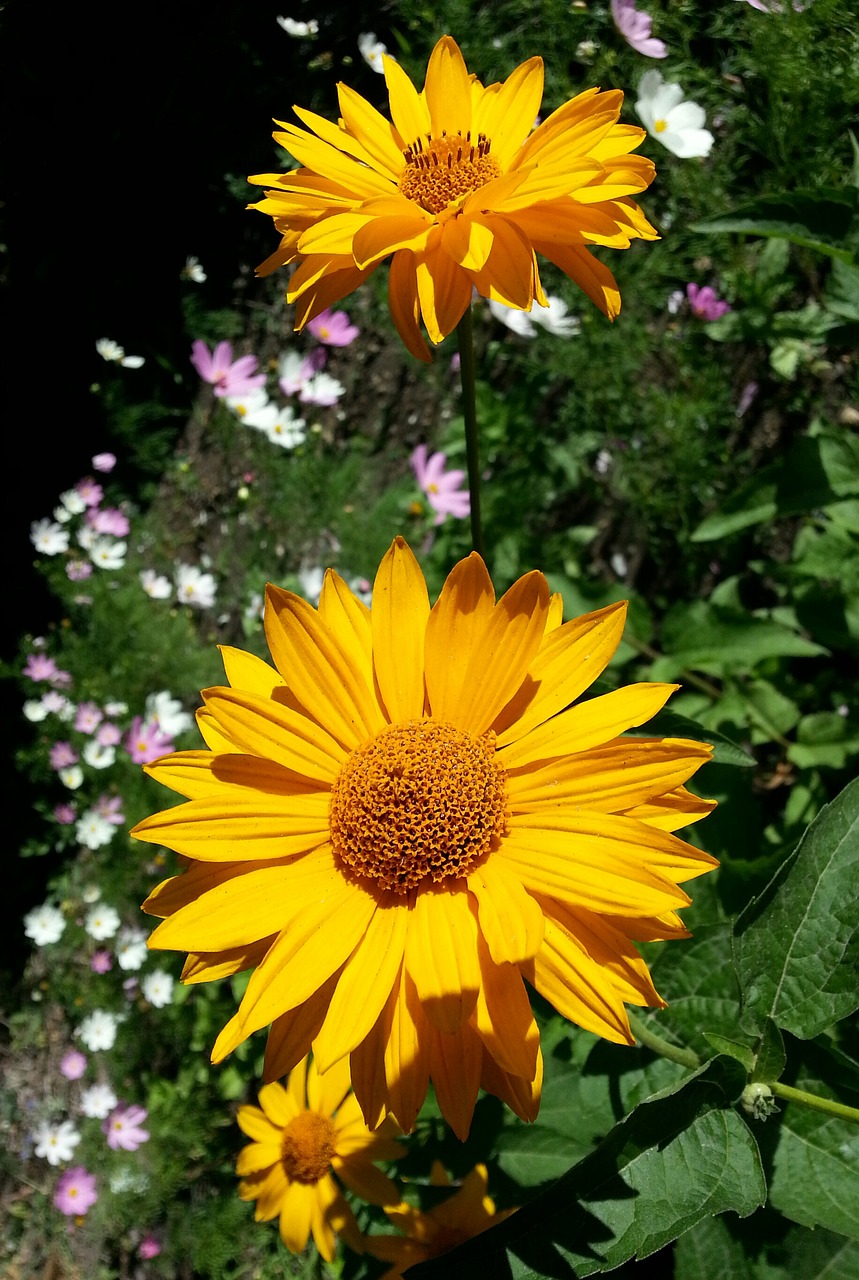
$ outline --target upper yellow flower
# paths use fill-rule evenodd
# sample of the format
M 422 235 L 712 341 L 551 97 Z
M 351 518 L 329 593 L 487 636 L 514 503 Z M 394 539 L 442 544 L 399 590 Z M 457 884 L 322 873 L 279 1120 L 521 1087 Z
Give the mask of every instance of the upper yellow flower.
M 334 572 L 327 572 L 317 609 L 295 594 L 268 586 L 264 625 L 275 668 L 236 648 L 221 649 L 230 686 L 207 689 L 197 722 L 209 749 L 172 754 L 146 768 L 154 777 L 190 799 L 138 824 L 135 836 L 182 853 L 191 865 L 153 891 L 144 908 L 165 918 L 149 938 L 151 947 L 188 950 L 184 981 L 206 981 L 256 966 L 237 1012 L 217 1039 L 212 1058 L 219 1060 L 269 1022 L 266 1078 L 283 1076 L 311 1049 L 322 1074 L 350 1055 L 352 1085 L 371 1129 L 389 1112 L 410 1131 L 432 1079 L 440 1109 L 459 1136 L 465 1136 L 480 1087 L 501 1097 L 524 1119 L 537 1115 L 541 1077 L 539 1035 L 524 982 L 536 988 L 568 1019 L 615 1042 L 633 1043 L 624 1004 L 663 1005 L 632 940 L 688 937 L 675 911 L 690 901 L 677 885 L 716 866 L 714 859 L 671 834 L 713 808 L 682 785 L 711 755 L 699 741 L 618 736 L 653 717 L 677 686 L 641 683 L 575 703 L 606 666 L 622 635 L 623 602 L 562 624 L 562 604 L 537 571 L 520 578 L 498 602 L 483 560 L 475 553 L 454 566 L 432 610 L 419 564 L 399 537 L 380 563 L 369 610 Z
M 394 1263 L 378 1280 L 399 1280 L 406 1269 L 422 1261 L 442 1255 L 511 1215 L 515 1208 L 496 1212 L 494 1201 L 487 1195 L 488 1177 L 486 1166 L 479 1164 L 463 1179 L 459 1190 L 426 1213 L 405 1202 L 385 1209 L 386 1215 L 405 1234 L 401 1235 L 380 1234 L 365 1236 L 363 1240 L 365 1251 L 380 1259 Z M 435 1186 L 450 1187 L 451 1181 L 437 1160 L 433 1165 L 430 1183 Z
M 286 173 L 254 175 L 248 181 L 270 188 L 254 207 L 272 216 L 283 237 L 279 249 L 257 269 L 264 275 L 287 263 L 299 263 L 288 285 L 287 300 L 296 304 L 296 329 L 356 288 L 390 254 L 389 301 L 392 317 L 409 352 L 423 360 L 430 357 L 418 324 L 419 315 L 435 344 L 453 331 L 471 302 L 472 290 L 520 310 L 546 303 L 534 251 L 559 266 L 612 320 L 620 311 L 620 295 L 611 272 L 590 253 L 590 245 L 627 248 L 633 238 L 654 239 L 658 236 L 630 196 L 645 190 L 655 176 L 650 160 L 630 154 L 647 135 L 644 129 L 618 123 L 624 93 L 591 89 L 566 102 L 535 128 L 543 91 L 543 62 L 538 56 L 520 65 L 505 82 L 484 86 L 468 72 L 456 42 L 445 35 L 431 52 L 424 90 L 419 93 L 397 61 L 383 57 L 392 123 L 349 87 L 338 84 L 341 117 L 336 125 L 298 106 L 294 112 L 313 132 L 279 121 L 275 137 L 304 167 Z
M 240 1128 L 253 1141 L 238 1154 L 237 1173 L 243 1177 L 238 1193 L 243 1200 L 256 1200 L 256 1221 L 266 1221 L 278 1216 L 281 1236 L 289 1250 L 299 1254 L 306 1246 L 311 1232 L 321 1256 L 329 1261 L 333 1260 L 337 1234 L 359 1252 L 363 1252 L 361 1232 L 341 1189 L 338 1180 L 366 1202 L 395 1207 L 401 1198 L 394 1184 L 372 1161 L 390 1161 L 403 1153 L 403 1147 L 393 1139 L 394 1128 L 388 1121 L 382 1130 L 372 1134 L 363 1123 L 354 1094 L 350 1092 L 348 1063 L 345 1059 L 320 1079 L 314 1064 L 304 1059 L 291 1072 L 286 1088 L 276 1081 L 264 1086 L 259 1093 L 260 1107 L 242 1105 L 236 1114 Z

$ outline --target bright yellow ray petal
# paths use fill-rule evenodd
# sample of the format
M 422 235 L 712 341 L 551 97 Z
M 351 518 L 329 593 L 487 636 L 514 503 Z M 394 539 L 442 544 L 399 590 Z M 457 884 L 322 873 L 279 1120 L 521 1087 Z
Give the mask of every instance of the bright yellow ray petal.
M 491 251 L 494 237 L 492 232 L 488 226 L 461 213 L 446 220 L 442 227 L 441 248 L 458 266 L 471 270 L 481 270 L 485 265 Z
M 334 1262 L 338 1235 L 355 1251 L 362 1251 L 361 1236 L 355 1218 L 340 1189 L 329 1174 L 325 1174 L 316 1185 L 316 1193 L 311 1212 L 311 1231 L 319 1254 L 328 1263 Z
M 395 252 L 404 249 L 418 254 L 425 249 L 432 226 L 431 218 L 409 201 L 401 200 L 406 210 L 386 215 L 378 208 L 371 219 L 358 229 L 353 240 L 352 251 L 357 265 L 361 268 L 366 268 Z M 385 202 L 394 210 L 395 201 Z
M 541 106 L 544 78 L 542 57 L 533 57 L 515 69 L 500 87 L 496 94 L 484 95 L 473 127 L 475 132 L 484 132 L 492 142 L 492 153 L 503 167 L 507 168 L 532 130 Z
M 634 818 L 665 831 L 673 832 L 693 823 L 710 813 L 716 806 L 716 801 L 698 797 L 682 786 L 662 796 L 624 811 L 625 816 Z
M 543 947 L 537 956 L 523 967 L 524 976 L 562 1015 L 585 1029 L 616 1043 L 634 1044 L 623 1003 L 603 969 L 589 957 L 574 937 L 560 924 L 548 917 Z
M 427 694 L 431 714 L 441 721 L 451 721 L 461 705 L 469 666 L 481 660 L 483 639 L 490 622 L 495 602 L 495 594 L 485 563 L 475 551 L 457 564 L 449 574 L 427 620 L 425 661 Z
M 451 37 L 445 35 L 436 44 L 429 59 L 424 92 L 430 115 L 432 135 L 440 139 L 445 133 L 466 135 L 471 129 L 471 88 L 468 73 L 459 47 Z
M 209 751 L 193 750 L 165 756 L 145 767 L 145 771 L 157 781 L 190 799 L 224 795 L 226 787 L 266 793 L 269 797 L 317 793 L 319 789 L 283 766 L 262 758 L 233 752 L 225 754 Z
M 282 1128 L 304 1109 L 303 1101 L 289 1092 L 278 1082 L 273 1082 L 261 1087 L 258 1093 L 259 1102 L 265 1114 L 275 1126 Z M 297 1076 L 302 1076 L 300 1071 Z
M 171 915 L 176 911 L 194 901 L 200 894 L 228 881 L 234 875 L 268 865 L 265 861 L 251 862 L 230 861 L 215 863 L 192 862 L 179 874 L 165 879 L 152 891 L 141 906 L 148 913 L 163 918 Z
M 203 691 L 206 708 L 215 718 L 221 730 L 246 752 L 281 764 L 323 787 L 336 777 L 346 754 L 340 743 L 313 720 L 273 700 L 222 687 Z
M 480 983 L 480 972 L 477 960 L 477 928 L 468 904 L 468 894 L 461 890 L 438 889 L 430 885 L 418 889 L 410 915 L 405 955 L 405 963 L 427 1017 L 438 1029 L 450 1034 L 457 1032 L 474 1007 Z
M 262 959 L 274 940 L 273 934 L 256 943 L 237 948 L 229 948 L 213 954 L 204 954 L 189 952 L 182 969 L 181 980 L 183 984 L 189 985 L 222 979 L 256 966 Z
M 272 796 L 243 789 L 234 794 L 226 790 L 221 794 L 192 800 L 144 819 L 130 832 L 134 837 L 149 843 L 163 844 L 187 856 L 208 862 L 281 859 L 320 848 L 328 840 L 328 796 L 317 791 L 294 795 Z
M 555 245 L 544 240 L 534 240 L 533 248 L 553 263 L 573 280 L 611 321 L 620 313 L 621 305 L 620 293 L 611 271 L 585 249 L 575 245 Z
M 394 181 L 398 180 L 404 165 L 402 140 L 392 125 L 364 98 L 345 84 L 339 83 L 337 87 L 339 106 L 345 130 L 355 138 L 360 138 L 362 146 L 375 163 L 376 167 Z
M 236 1163 L 236 1173 L 240 1176 L 256 1173 L 271 1167 L 277 1163 L 280 1157 L 280 1133 L 269 1143 L 254 1143 L 242 1149 L 239 1153 Z
M 211 713 L 204 708 L 199 708 L 194 715 L 198 729 L 207 747 L 214 753 L 219 754 L 240 753 L 241 749 L 221 730 Z
M 265 1114 L 259 1107 L 248 1105 L 241 1105 L 237 1111 L 236 1118 L 239 1127 L 245 1134 L 256 1142 L 267 1144 L 278 1140 L 281 1136 L 277 1127 Z
M 480 295 L 503 302 L 515 309 L 528 310 L 533 302 L 536 290 L 536 269 L 532 245 L 512 220 L 486 213 L 475 217 L 475 221 L 483 222 L 493 237 L 492 249 L 484 266 L 480 271 L 471 274 Z
M 278 1216 L 288 1184 L 282 1167 L 279 1162 L 262 1175 L 252 1175 L 239 1183 L 239 1196 L 243 1199 L 256 1199 L 255 1221 L 268 1221 Z
M 424 707 L 424 637 L 429 610 L 429 600 L 425 581 L 417 559 L 402 537 L 397 536 L 379 566 L 373 589 L 372 627 L 375 674 L 384 707 L 391 723 L 421 718 Z
M 423 257 L 416 259 L 416 281 L 422 317 L 431 341 L 438 344 L 455 329 L 471 302 L 472 288 L 470 277 L 440 247 L 440 235 L 437 248 L 428 247 Z
M 287 1075 L 308 1055 L 313 1041 L 323 1022 L 340 972 L 338 968 L 310 997 L 295 1008 L 276 1018 L 271 1024 L 266 1043 L 263 1077 L 267 1083 Z
M 240 688 L 264 697 L 270 697 L 277 690 L 285 688 L 285 682 L 276 670 L 254 654 L 228 645 L 218 645 L 219 650 L 224 666 L 227 682 L 231 687 Z
M 516 741 L 570 704 L 586 690 L 607 666 L 620 641 L 626 616 L 627 603 L 622 601 L 597 611 L 577 618 L 546 634 L 543 644 L 529 671 L 527 679 L 497 717 L 492 725 L 500 749 Z
M 668 698 L 679 686 L 668 684 L 640 683 L 627 686 L 583 702 L 555 716 L 503 750 L 504 767 L 510 769 L 553 756 L 562 756 L 600 746 L 632 727 L 637 727 L 651 719 L 664 705 Z
M 302 705 L 328 733 L 348 750 L 352 750 L 380 730 L 384 722 L 376 702 L 363 677 L 360 654 L 356 657 L 351 648 L 341 649 L 340 639 L 349 638 L 347 633 L 334 634 L 313 606 L 296 594 L 269 585 L 266 590 L 265 623 L 266 636 L 275 664 L 287 677 L 291 689 Z
M 590 913 L 565 908 L 559 904 L 544 902 L 545 911 L 557 925 L 573 936 L 591 959 L 605 971 L 622 1001 L 640 1006 L 665 1007 L 665 1003 L 655 990 L 647 965 L 628 936 L 603 918 Z
M 323 218 L 303 233 L 298 243 L 299 251 L 305 255 L 327 255 L 342 256 L 353 255 L 353 246 L 356 235 L 372 219 L 359 210 L 336 214 Z
M 365 934 L 345 965 L 324 1024 L 314 1043 L 314 1056 L 321 1070 L 328 1073 L 339 1060 L 348 1066 L 346 1058 L 371 1031 L 399 974 L 405 947 L 409 918 L 408 900 L 396 894 L 385 894 Z
M 379 173 L 341 150 L 295 126 L 286 125 L 283 131 L 276 135 L 279 142 L 286 147 L 299 163 L 354 194 L 357 199 L 365 199 L 375 195 L 384 195 L 391 191 L 393 185 L 390 177 Z
M 383 60 L 384 74 L 389 96 L 390 114 L 395 127 L 405 144 L 409 145 L 419 137 L 427 134 L 431 129 L 431 123 L 429 109 L 404 70 L 394 59 L 384 55 Z
M 306 1088 L 309 1109 L 326 1116 L 331 1117 L 344 1100 L 351 1086 L 349 1073 L 348 1060 L 342 1059 L 321 1075 L 317 1054 L 314 1046 L 313 1059 L 308 1063 Z
M 417 289 L 415 259 L 411 251 L 398 251 L 392 258 L 389 271 L 388 302 L 392 319 L 404 344 L 411 355 L 425 363 L 431 360 L 430 352 L 420 330 L 418 321 L 420 313 Z
M 430 1030 L 413 982 L 403 967 L 397 997 L 393 1004 L 390 1030 L 384 1052 L 386 1086 L 389 1100 L 388 1109 L 404 1133 L 411 1132 L 424 1101 L 429 1083 L 429 1056 L 428 1039 Z
M 297 1255 L 303 1252 L 309 1240 L 311 1229 L 311 1221 L 317 1193 L 315 1183 L 304 1183 L 287 1181 L 280 1209 L 279 1223 L 281 1238 L 288 1249 Z
M 388 1108 L 388 1097 L 385 1070 L 385 1063 L 396 1007 L 399 1001 L 402 981 L 402 965 L 401 971 L 374 1026 L 362 1042 L 350 1056 L 350 1072 L 354 1093 L 367 1126 L 372 1130 L 380 1124 Z
M 477 902 L 479 929 L 495 964 L 517 963 L 535 954 L 542 942 L 543 932 L 543 913 L 538 903 L 526 892 L 517 876 L 499 859 L 491 855 L 468 876 L 468 887 Z
M 318 607 L 320 616 L 330 630 L 342 651 L 349 652 L 358 668 L 367 688 L 372 690 L 374 680 L 372 662 L 372 626 L 370 609 L 354 595 L 343 578 L 331 569 L 326 569 Z
M 339 1177 L 354 1194 L 367 1203 L 381 1205 L 392 1205 L 399 1201 L 400 1193 L 392 1181 L 380 1170 L 365 1159 L 344 1157 L 336 1154 L 332 1161 L 332 1166 Z
M 487 1092 L 497 1097 L 525 1122 L 531 1123 L 536 1119 L 539 1110 L 543 1078 L 543 1058 L 538 1046 L 536 1073 L 533 1082 L 503 1071 L 489 1052 L 485 1050 L 481 1078 L 481 1087 Z
M 536 1074 L 540 1037 L 525 987 L 518 968 L 512 964 L 495 964 L 487 948 L 481 941 L 479 952 L 482 981 L 472 1021 L 486 1049 L 504 1072 L 532 1080 Z
M 483 1047 L 480 1038 L 468 1023 L 464 1023 L 456 1034 L 448 1034 L 434 1026 L 429 1029 L 429 1051 L 430 1071 L 438 1105 L 447 1122 L 460 1140 L 465 1141 L 468 1135 L 479 1090 L 483 1058 Z

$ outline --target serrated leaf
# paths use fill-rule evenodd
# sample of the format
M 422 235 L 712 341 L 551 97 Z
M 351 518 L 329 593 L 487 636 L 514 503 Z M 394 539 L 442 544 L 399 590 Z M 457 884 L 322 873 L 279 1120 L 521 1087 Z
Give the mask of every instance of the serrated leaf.
M 619 1266 L 628 1259 L 647 1257 L 709 1215 L 731 1210 L 745 1217 L 764 1201 L 766 1189 L 757 1146 L 749 1129 L 730 1102 L 745 1075 L 738 1064 L 727 1058 L 717 1058 L 681 1085 L 641 1105 L 616 1128 L 593 1154 L 581 1161 L 552 1187 L 494 1228 L 439 1259 L 419 1264 L 410 1271 L 415 1280 L 472 1280 L 475 1274 L 506 1280 L 532 1280 L 547 1275 L 584 1277 Z
M 716 1277 L 720 1280 L 754 1280 L 753 1265 L 742 1244 L 732 1236 L 724 1219 L 720 1216 L 706 1218 L 679 1238 L 674 1250 L 674 1265 L 673 1280 L 701 1280 L 705 1277 Z
M 696 927 L 693 938 L 662 948 L 650 966 L 654 982 L 660 994 L 667 1002 L 667 1009 L 639 1014 L 646 1026 L 659 1034 L 704 1054 L 710 1049 L 704 1032 L 712 1032 L 736 1041 L 740 1008 L 740 992 L 731 963 L 731 927 L 728 921 Z
M 673 679 L 685 670 L 701 671 L 718 676 L 752 672 L 759 663 L 778 656 L 816 656 L 826 653 L 825 649 L 771 618 L 758 617 L 742 611 L 718 606 L 705 601 L 697 601 L 670 611 L 663 626 L 662 644 L 665 654 L 650 665 L 648 677 L 656 681 Z
M 853 262 L 853 253 L 844 242 L 850 235 L 857 214 L 857 192 L 855 188 L 822 188 L 818 190 L 798 191 L 757 198 L 742 204 L 729 213 L 692 224 L 691 230 L 704 234 L 725 233 L 749 234 L 784 239 L 801 246 L 817 250 L 834 258 Z
M 776 873 L 768 886 L 740 915 L 734 929 L 734 961 L 743 999 L 742 1024 L 749 1033 L 761 1035 L 768 1016 L 780 1027 L 808 1040 L 859 1007 L 859 895 L 856 890 L 859 873 L 859 779 L 849 784 L 836 799 L 822 809 L 794 851 Z

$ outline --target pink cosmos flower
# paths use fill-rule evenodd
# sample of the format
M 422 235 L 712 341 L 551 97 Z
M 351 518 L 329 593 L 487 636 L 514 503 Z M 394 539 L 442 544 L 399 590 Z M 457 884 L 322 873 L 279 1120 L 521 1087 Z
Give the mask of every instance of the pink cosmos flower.
M 112 967 L 112 961 L 110 952 L 105 949 L 100 949 L 95 951 L 91 959 L 90 964 L 92 971 L 98 974 L 103 974 L 109 971 Z
M 83 500 L 87 507 L 97 507 L 101 502 L 103 498 L 103 487 L 90 477 L 86 477 L 79 482 L 75 487 L 76 492 Z
M 87 1063 L 87 1058 L 80 1050 L 72 1049 L 65 1054 L 60 1063 L 60 1072 L 68 1080 L 78 1080 L 83 1076 Z
M 70 825 L 75 822 L 77 814 L 75 806 L 70 804 L 57 804 L 53 811 L 54 819 L 61 825 Z
M 82 581 L 87 579 L 93 574 L 93 566 L 90 562 L 77 559 L 74 559 L 67 562 L 66 567 L 67 578 L 71 581 Z
M 95 736 L 98 743 L 103 746 L 113 746 L 118 745 L 121 739 L 121 731 L 117 725 L 111 722 L 104 722 L 99 726 Z
M 52 745 L 49 755 L 51 766 L 56 772 L 77 763 L 79 759 L 78 754 L 69 742 L 59 741 Z
M 62 1213 L 68 1216 L 84 1215 L 97 1201 L 96 1178 L 80 1165 L 66 1170 L 58 1180 L 53 1199 L 54 1206 Z
M 140 715 L 133 720 L 125 741 L 125 746 L 133 762 L 139 764 L 151 763 L 162 755 L 172 752 L 174 745 L 173 739 L 164 734 L 155 720 L 144 721 Z
M 120 537 L 124 537 L 130 532 L 130 521 L 123 511 L 117 508 L 104 508 L 97 510 L 90 510 L 87 515 L 87 523 L 98 533 Z
M 215 396 L 242 395 L 264 386 L 266 381 L 266 374 L 256 374 L 258 363 L 257 357 L 251 354 L 240 357 L 234 361 L 232 343 L 225 341 L 219 342 L 212 352 L 202 340 L 196 340 L 192 345 L 191 363 L 202 379 L 213 385 Z
M 634 0 L 611 0 L 611 10 L 613 19 L 618 30 L 630 46 L 638 52 L 648 57 L 661 59 L 667 56 L 668 51 L 665 43 L 651 36 L 652 20 L 649 14 L 635 10 Z
M 155 1257 L 159 1255 L 161 1251 L 161 1245 L 157 1238 L 151 1234 L 147 1234 L 140 1242 L 138 1246 L 138 1253 L 141 1259 L 147 1260 Z
M 106 1134 L 108 1146 L 115 1150 L 134 1151 L 149 1139 L 149 1132 L 140 1127 L 148 1114 L 147 1110 L 139 1105 L 119 1103 L 102 1124 L 102 1130 Z
M 63 683 L 64 679 L 68 674 L 59 670 L 54 659 L 44 654 L 38 653 L 32 653 L 28 657 L 23 670 L 23 675 L 37 682 L 46 681 L 53 683 Z
M 79 704 L 76 712 L 74 724 L 75 729 L 86 734 L 92 734 L 103 719 L 103 712 L 94 702 L 84 702 Z
M 326 365 L 327 353 L 324 346 L 320 346 L 302 358 L 295 353 L 289 353 L 281 359 L 278 384 L 285 396 L 299 395 L 308 382 Z
M 700 287 L 696 284 L 690 282 L 687 286 L 686 292 L 693 314 L 700 319 L 707 322 L 715 321 L 732 309 L 727 302 L 718 299 L 713 289 L 709 286 Z
M 94 456 L 91 460 L 92 465 L 95 470 L 102 473 L 108 473 L 113 470 L 117 460 L 115 455 L 110 452 L 103 452 Z
M 329 346 L 344 347 L 350 344 L 358 337 L 360 330 L 350 322 L 348 315 L 342 311 L 333 312 L 329 307 L 308 323 L 307 328 L 319 342 Z
M 466 475 L 462 470 L 454 469 L 445 472 L 446 454 L 438 452 L 428 455 L 427 445 L 421 444 L 412 452 L 410 460 L 418 483 L 436 514 L 434 524 L 442 524 L 448 514 L 458 518 L 464 518 L 470 514 L 470 494 L 460 487 Z
M 101 794 L 93 809 L 98 815 L 114 825 L 121 826 L 125 821 L 125 816 L 122 809 L 122 800 L 119 795 Z

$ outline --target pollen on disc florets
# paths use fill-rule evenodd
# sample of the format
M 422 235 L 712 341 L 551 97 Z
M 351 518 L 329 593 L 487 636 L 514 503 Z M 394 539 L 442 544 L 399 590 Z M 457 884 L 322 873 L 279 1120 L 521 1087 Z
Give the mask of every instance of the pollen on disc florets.
M 460 199 L 483 186 L 501 174 L 501 167 L 490 153 L 491 142 L 485 135 L 479 134 L 475 142 L 469 130 L 466 134 L 443 134 L 441 138 L 418 138 L 404 151 L 405 167 L 399 181 L 399 189 L 403 195 L 431 213 L 438 214 Z
M 284 1128 L 281 1146 L 281 1159 L 283 1167 L 290 1180 L 305 1183 L 315 1183 L 324 1176 L 335 1153 L 335 1127 L 330 1119 L 315 1112 L 307 1111 L 298 1114 Z
M 404 894 L 425 882 L 465 876 L 486 853 L 496 847 L 506 828 L 506 775 L 495 759 L 495 735 L 489 732 L 478 739 L 446 723 L 428 719 L 393 725 L 352 753 L 333 785 L 330 812 L 331 841 L 336 854 L 354 872 L 375 879 L 380 887 Z

